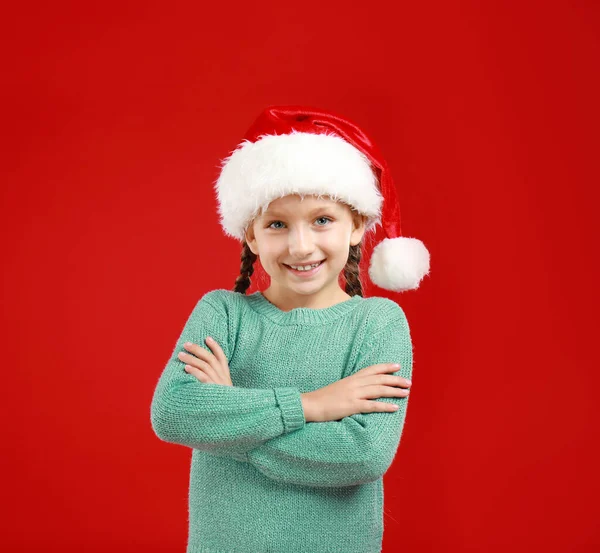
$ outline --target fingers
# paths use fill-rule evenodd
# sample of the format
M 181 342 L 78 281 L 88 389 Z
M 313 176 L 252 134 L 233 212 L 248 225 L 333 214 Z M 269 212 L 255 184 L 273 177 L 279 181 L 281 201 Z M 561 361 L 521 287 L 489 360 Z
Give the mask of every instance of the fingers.
M 219 344 L 211 337 L 207 337 L 205 340 L 206 343 L 212 351 L 217 359 L 221 363 L 228 363 L 226 356 Z
M 400 370 L 399 364 L 387 363 L 383 364 L 372 365 L 354 374 L 361 377 L 361 378 L 379 376 L 374 382 L 381 384 L 387 384 L 393 386 L 398 386 L 411 387 L 412 383 L 410 380 L 400 376 L 395 376 L 384 374 L 391 372 L 396 372 Z
M 362 393 L 363 397 L 367 398 L 390 397 L 406 397 L 410 394 L 410 390 L 393 386 L 377 385 L 364 386 L 364 390 Z
M 184 370 L 202 382 L 210 382 L 210 380 L 200 369 L 193 367 L 189 365 L 186 365 Z
M 195 368 L 201 369 L 208 377 L 214 380 L 216 376 L 215 369 L 211 366 L 210 361 L 211 354 L 196 344 L 189 344 L 184 344 L 184 348 L 194 354 L 183 352 L 179 352 L 177 357 L 181 361 Z M 197 358 L 201 356 L 205 356 L 210 360 L 204 360 Z
M 215 340 L 211 337 L 206 337 L 205 342 L 212 351 L 209 352 L 202 346 L 188 342 L 183 343 L 183 348 L 191 353 L 179 352 L 178 358 L 192 366 L 201 369 L 210 382 L 230 386 L 234 386 L 229 372 L 228 360 L 223 350 Z M 196 357 L 192 356 L 193 353 Z
M 391 372 L 396 372 L 400 370 L 400 365 L 395 363 L 384 363 L 380 364 L 375 364 L 360 370 L 357 374 L 368 375 Z
M 367 401 L 365 405 L 367 406 L 361 412 L 396 412 L 399 408 L 397 404 L 393 403 L 382 402 L 372 401 Z
M 223 350 L 217 342 L 210 336 L 205 339 L 207 344 L 212 351 L 214 355 L 210 358 L 215 362 L 211 365 L 215 372 L 215 382 L 221 384 L 229 386 L 233 386 L 230 374 L 228 360 Z
M 404 377 L 399 376 L 387 375 L 383 374 L 372 377 L 372 382 L 378 384 L 390 386 L 394 386 L 406 388 L 410 388 L 412 386 L 412 382 Z

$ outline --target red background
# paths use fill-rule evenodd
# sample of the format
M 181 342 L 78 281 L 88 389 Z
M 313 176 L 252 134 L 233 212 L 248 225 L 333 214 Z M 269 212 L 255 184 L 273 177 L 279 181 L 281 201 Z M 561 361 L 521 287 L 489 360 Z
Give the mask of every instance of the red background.
M 395 298 L 407 313 L 414 341 L 414 382 L 404 436 L 395 462 L 386 475 L 384 551 L 585 552 L 600 551 L 598 454 L 597 251 L 599 87 L 599 11 L 597 2 L 443 1 L 358 4 L 310 1 L 299 3 L 59 3 L 21 4 L 4 13 L 2 210 L 3 310 L 3 551 L 185 551 L 190 450 L 160 441 L 151 430 L 149 408 L 154 387 L 191 309 L 205 291 L 232 287 L 239 269 L 239 244 L 221 233 L 212 186 L 220 159 L 228 155 L 264 105 L 298 103 L 334 109 L 361 124 L 375 139 L 388 161 L 400 196 L 404 234 L 422 239 L 432 254 L 431 274 L 416 291 L 396 295 L 371 287 L 364 267 L 365 292 Z

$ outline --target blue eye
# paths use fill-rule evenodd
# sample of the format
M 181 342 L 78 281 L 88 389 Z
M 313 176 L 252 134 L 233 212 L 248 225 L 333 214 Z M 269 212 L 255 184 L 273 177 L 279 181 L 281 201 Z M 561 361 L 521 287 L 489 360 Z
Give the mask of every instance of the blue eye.
M 278 227 L 276 228 L 272 226 L 276 223 L 283 223 L 280 221 L 273 221 L 266 227 L 274 230 L 278 230 L 283 227 Z M 314 221 L 324 220 L 323 219 L 330 222 L 333 222 L 333 219 L 323 216 L 318 218 Z M 320 224 L 316 226 L 328 226 L 325 224 Z

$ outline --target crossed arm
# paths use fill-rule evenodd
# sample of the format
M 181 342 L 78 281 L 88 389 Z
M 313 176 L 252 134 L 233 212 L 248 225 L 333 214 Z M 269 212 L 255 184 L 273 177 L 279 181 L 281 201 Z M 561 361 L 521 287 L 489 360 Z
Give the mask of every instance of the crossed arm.
M 350 486 L 372 481 L 381 477 L 391 465 L 400 441 L 405 421 L 409 397 L 385 397 L 378 400 L 396 403 L 399 407 L 398 411 L 356 414 L 337 421 L 309 422 L 305 420 L 299 389 L 292 387 L 265 389 L 238 388 L 200 381 L 184 370 L 185 364 L 178 358 L 185 342 L 202 343 L 205 336 L 210 335 L 222 346 L 228 356 L 226 314 L 220 313 L 218 307 L 203 299 L 196 305 L 158 382 L 151 405 L 151 420 L 154 431 L 162 440 L 195 448 L 220 456 L 228 456 L 251 465 L 268 477 L 281 482 L 320 487 Z M 356 361 L 354 372 L 373 364 L 398 362 L 401 368 L 393 374 L 410 379 L 412 375 L 412 346 L 408 323 L 402 310 L 397 308 L 383 328 L 369 338 Z

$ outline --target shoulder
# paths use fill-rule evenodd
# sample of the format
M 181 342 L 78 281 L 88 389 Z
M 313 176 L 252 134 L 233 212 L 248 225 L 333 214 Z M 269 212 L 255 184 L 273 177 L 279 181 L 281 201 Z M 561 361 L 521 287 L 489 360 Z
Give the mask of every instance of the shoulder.
M 198 302 L 197 306 L 202 306 L 207 305 L 211 307 L 221 315 L 227 317 L 230 322 L 242 319 L 250 300 L 248 295 L 236 292 L 226 289 L 214 289 L 204 294 Z
M 365 298 L 364 302 L 365 308 L 365 322 L 371 335 L 387 329 L 408 329 L 408 321 L 404 311 L 396 302 L 388 298 L 379 296 L 372 296 L 374 297 Z
M 231 290 L 223 289 L 214 289 L 204 294 L 198 302 L 199 304 L 204 303 L 209 305 L 218 311 L 224 311 L 228 313 L 233 310 L 239 309 L 240 303 L 242 300 L 242 294 L 240 294 Z
M 366 309 L 371 318 L 377 320 L 388 320 L 391 318 L 406 318 L 404 311 L 396 302 L 388 298 L 379 296 L 364 298 Z

